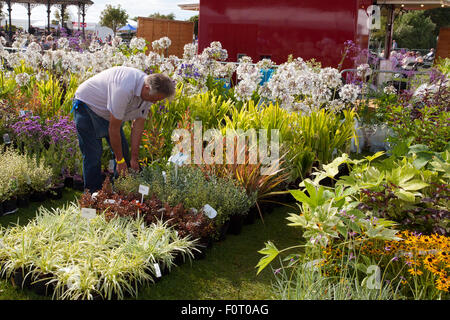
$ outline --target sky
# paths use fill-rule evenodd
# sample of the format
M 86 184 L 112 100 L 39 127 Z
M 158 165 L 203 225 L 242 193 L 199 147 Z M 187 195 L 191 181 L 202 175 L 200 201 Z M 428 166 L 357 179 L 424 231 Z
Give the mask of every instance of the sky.
M 199 13 L 194 11 L 181 10 L 178 6 L 178 4 L 192 3 L 198 3 L 198 0 L 91 0 L 95 3 L 86 11 L 86 22 L 91 23 L 98 23 L 100 18 L 101 13 L 107 4 L 115 6 L 119 5 L 126 10 L 129 15 L 130 19 L 134 17 L 141 16 L 145 17 L 153 13 L 160 12 L 158 13 L 164 14 L 175 13 L 175 20 L 186 20 Z M 28 19 L 27 10 L 21 5 L 16 4 L 12 6 L 12 19 Z M 31 20 L 47 20 L 46 6 L 38 6 L 32 10 Z M 68 8 L 71 13 L 74 21 L 77 21 L 77 9 L 74 5 Z M 52 7 L 51 19 L 53 19 L 56 8 Z M 4 5 L 3 13 L 7 15 L 6 5 Z

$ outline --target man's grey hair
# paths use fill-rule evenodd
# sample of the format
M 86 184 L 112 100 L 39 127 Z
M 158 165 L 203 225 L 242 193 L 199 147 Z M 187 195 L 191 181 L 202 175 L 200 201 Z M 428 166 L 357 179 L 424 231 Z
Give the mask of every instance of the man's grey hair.
M 172 99 L 175 94 L 175 86 L 174 81 L 164 74 L 159 73 L 155 73 L 155 74 L 148 75 L 145 79 L 144 83 L 150 87 L 150 94 L 161 94 L 165 95 L 167 99 Z

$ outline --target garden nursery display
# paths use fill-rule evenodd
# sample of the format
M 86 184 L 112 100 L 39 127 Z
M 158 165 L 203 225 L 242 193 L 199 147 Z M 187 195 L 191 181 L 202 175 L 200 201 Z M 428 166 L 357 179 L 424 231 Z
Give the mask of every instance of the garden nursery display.
M 271 296 L 276 299 L 449 299 L 450 144 L 449 139 L 450 64 L 448 59 L 436 62 L 428 77 L 409 83 L 404 91 L 390 83 L 375 86 L 374 57 L 348 41 L 342 58 L 369 62 L 348 73 L 341 73 L 341 68 L 323 67 L 320 62 L 290 56 L 285 63 L 276 66 L 269 58 L 254 62 L 245 55 L 237 64 L 226 62 L 229 54 L 218 41 L 199 53 L 193 44 L 186 44 L 183 57 L 163 56 L 172 42 L 166 37 L 151 43 L 135 36 L 128 45 L 115 38 L 110 44 L 86 43 L 60 38 L 56 50 L 44 51 L 25 34 L 14 41 L 13 48 L 22 50 L 6 50 L 0 42 L 0 139 L 0 253 L 0 280 L 16 288 L 27 289 L 54 299 L 114 299 L 137 298 L 142 289 L 154 283 L 184 262 L 203 259 L 217 242 L 226 240 L 228 234 L 238 235 L 245 242 L 242 230 L 276 208 L 289 206 L 286 224 L 299 230 L 298 244 L 282 250 L 270 239 L 261 244 L 255 274 L 273 266 Z M 165 73 L 176 82 L 175 98 L 152 104 L 146 124 L 140 149 L 140 170 L 118 178 L 113 169 L 113 157 L 105 140 L 102 158 L 103 188 L 92 194 L 86 190 L 75 202 L 51 209 L 40 207 L 30 221 L 20 221 L 21 211 L 33 202 L 44 204 L 63 197 L 63 190 L 73 189 L 83 191 L 82 157 L 71 110 L 75 91 L 83 81 L 104 70 L 118 65 L 133 67 L 148 73 Z M 17 217 L 17 225 L 3 224 L 2 219 Z M 125 121 L 123 128 L 127 137 L 131 131 L 131 124 Z

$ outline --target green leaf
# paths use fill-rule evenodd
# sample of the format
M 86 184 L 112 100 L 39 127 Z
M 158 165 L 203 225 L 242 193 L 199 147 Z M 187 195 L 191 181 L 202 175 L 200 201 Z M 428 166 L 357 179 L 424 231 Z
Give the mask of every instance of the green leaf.
M 399 189 L 397 190 L 395 190 L 394 193 L 398 198 L 404 201 L 414 203 L 415 201 L 415 196 L 413 193 Z
M 430 152 L 429 147 L 425 145 L 418 144 L 411 146 L 409 148 L 410 153 Z
M 426 166 L 428 163 L 432 158 L 432 156 L 428 157 L 429 156 L 419 156 L 418 154 L 418 156 L 413 162 L 414 167 L 419 170 Z
M 298 201 L 302 203 L 306 203 L 311 206 L 311 200 L 303 191 L 299 190 L 290 190 L 291 195 Z
M 419 180 L 412 180 L 400 186 L 405 190 L 410 191 L 415 191 L 420 190 L 429 186 L 429 184 Z
M 307 221 L 304 216 L 303 216 L 296 214 L 289 214 L 291 215 L 287 218 L 285 218 L 293 223 L 288 224 L 288 226 L 301 227 L 303 227 L 307 225 Z
M 380 151 L 376 153 L 372 156 L 370 156 L 364 157 L 370 162 L 371 162 L 376 159 L 380 157 L 386 153 L 384 151 Z
M 258 268 L 257 275 L 265 268 L 278 256 L 279 252 L 279 251 L 271 241 L 270 241 L 266 243 L 266 247 L 258 252 L 259 253 L 265 255 L 263 258 L 261 258 L 256 267 Z

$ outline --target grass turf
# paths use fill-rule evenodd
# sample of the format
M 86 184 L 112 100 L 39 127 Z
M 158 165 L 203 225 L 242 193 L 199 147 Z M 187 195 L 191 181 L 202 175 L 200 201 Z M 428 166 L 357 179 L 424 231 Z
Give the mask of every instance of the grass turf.
M 273 298 L 271 290 L 271 283 L 274 279 L 272 270 L 269 266 L 257 276 L 255 267 L 262 255 L 257 252 L 264 247 L 264 243 L 270 240 L 280 249 L 297 244 L 300 240 L 299 230 L 287 226 L 286 215 L 294 210 L 292 208 L 280 207 L 269 214 L 264 215 L 264 224 L 259 218 L 254 224 L 244 226 L 241 235 L 228 235 L 224 241 L 214 243 L 212 248 L 207 251 L 206 258 L 199 260 L 193 260 L 173 269 L 171 273 L 165 276 L 157 283 L 148 285 L 140 290 L 138 299 L 167 300 L 259 300 Z M 41 204 L 33 203 L 27 208 L 19 209 L 19 212 L 9 216 L 0 217 L 0 225 L 4 227 L 18 222 L 23 225 L 35 217 L 37 208 L 42 205 L 48 208 L 60 207 L 69 202 L 76 200 L 80 193 L 65 190 L 63 200 L 49 200 Z M 37 295 L 32 291 L 13 287 L 11 283 L 5 280 L 0 280 L 0 299 L 15 300 L 42 299 L 49 299 L 51 298 Z M 277 263 L 273 262 L 273 268 L 277 268 Z

